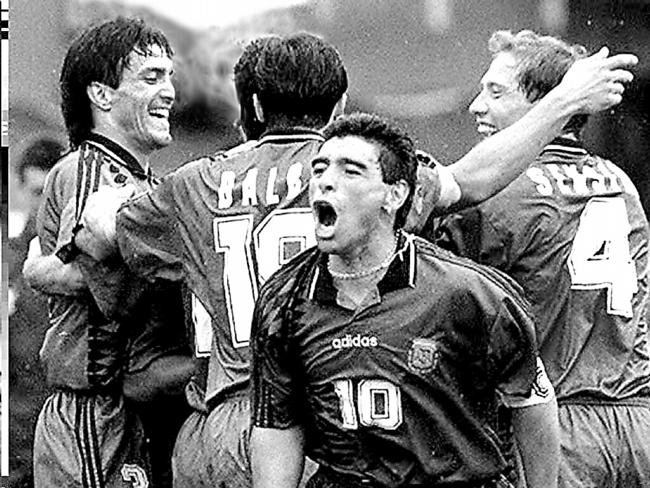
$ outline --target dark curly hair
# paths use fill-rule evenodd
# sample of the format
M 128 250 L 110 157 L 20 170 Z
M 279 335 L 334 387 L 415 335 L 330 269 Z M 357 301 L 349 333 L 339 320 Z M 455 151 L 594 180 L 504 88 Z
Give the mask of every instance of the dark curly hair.
M 87 29 L 76 38 L 68 50 L 64 60 L 60 76 L 61 104 L 62 113 L 68 134 L 71 148 L 75 149 L 89 134 L 94 126 L 89 98 L 86 89 L 93 82 L 99 82 L 114 88 L 119 86 L 124 68 L 128 66 L 130 52 L 134 51 L 143 55 L 151 55 L 153 47 L 159 47 L 167 56 L 172 57 L 173 51 L 166 37 L 161 31 L 149 26 L 141 19 L 119 17 L 115 19 Z
M 307 33 L 299 33 L 290 36 L 269 38 L 260 55 L 255 69 L 258 87 L 258 95 L 269 125 L 277 126 L 288 125 L 302 125 L 315 128 L 321 128 L 327 124 L 335 105 L 348 89 L 347 73 L 339 53 L 333 46 L 317 36 Z
M 339 117 L 324 129 L 324 135 L 326 140 L 337 137 L 357 136 L 377 144 L 380 148 L 379 163 L 381 168 L 383 181 L 388 184 L 393 184 L 403 179 L 409 186 L 408 196 L 403 205 L 398 209 L 394 226 L 399 229 L 406 223 L 406 219 L 411 206 L 417 175 L 417 157 L 412 139 L 403 131 L 384 118 L 372 114 L 362 113 L 355 113 Z
M 247 44 L 233 69 L 234 75 L 234 82 L 240 108 L 240 125 L 245 134 L 248 139 L 257 139 L 261 135 L 265 128 L 264 124 L 257 120 L 255 116 L 255 111 L 252 100 L 253 94 L 259 91 L 255 70 L 261 54 L 263 50 L 270 40 L 278 37 L 276 36 L 265 36 L 254 39 Z

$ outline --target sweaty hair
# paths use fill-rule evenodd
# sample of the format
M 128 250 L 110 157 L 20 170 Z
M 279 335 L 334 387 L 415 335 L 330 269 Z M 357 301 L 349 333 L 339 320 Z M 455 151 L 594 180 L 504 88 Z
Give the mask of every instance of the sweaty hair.
M 102 83 L 116 89 L 121 81 L 123 70 L 128 67 L 129 55 L 133 52 L 143 55 L 151 55 L 154 47 L 158 47 L 170 58 L 174 53 L 165 35 L 160 31 L 149 26 L 139 19 L 119 17 L 113 20 L 88 29 L 75 39 L 68 50 L 63 63 L 60 79 L 61 101 L 62 112 L 72 150 L 76 148 L 89 134 L 94 126 L 91 109 L 91 105 L 86 89 L 93 82 Z
M 264 48 L 272 38 L 271 36 L 257 38 L 248 43 L 233 69 L 234 75 L 234 82 L 240 108 L 240 125 L 245 134 L 248 139 L 258 139 L 264 130 L 264 124 L 256 119 L 255 111 L 252 99 L 254 93 L 258 93 L 259 89 L 255 72 L 257 63 Z
M 317 36 L 306 33 L 300 33 L 291 36 L 270 38 L 261 53 L 255 69 L 259 91 L 258 95 L 269 126 L 300 125 L 319 129 L 327 124 L 337 101 L 347 92 L 348 83 L 347 74 L 339 53 L 333 46 Z
M 523 30 L 515 34 L 506 30 L 494 32 L 488 42 L 488 47 L 494 56 L 502 52 L 511 53 L 517 61 L 516 78 L 519 85 L 529 102 L 535 102 L 543 97 L 562 81 L 563 77 L 574 62 L 587 56 L 587 49 L 581 45 L 571 45 L 560 39 L 550 36 L 543 36 L 529 30 Z M 564 129 L 577 135 L 585 124 L 588 116 L 584 114 L 579 114 L 571 118 Z
M 17 170 L 20 183 L 25 183 L 25 175 L 28 168 L 34 168 L 46 172 L 48 172 L 60 158 L 64 151 L 64 146 L 55 140 L 47 138 L 40 138 L 29 145 L 22 155 L 18 164 Z
M 403 180 L 409 185 L 409 192 L 404 204 L 397 210 L 394 228 L 401 228 L 406 222 L 406 218 L 410 209 L 417 178 L 417 157 L 412 139 L 404 132 L 388 121 L 376 115 L 363 113 L 355 113 L 339 117 L 324 129 L 324 135 L 326 140 L 337 137 L 356 136 L 377 144 L 380 150 L 379 159 L 383 182 L 390 185 Z

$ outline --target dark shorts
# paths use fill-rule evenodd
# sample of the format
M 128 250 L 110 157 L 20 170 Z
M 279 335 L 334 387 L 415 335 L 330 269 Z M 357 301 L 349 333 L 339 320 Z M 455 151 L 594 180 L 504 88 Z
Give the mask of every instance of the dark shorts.
M 562 403 L 559 408 L 561 452 L 560 463 L 559 488 L 633 488 L 650 487 L 650 398 L 613 403 Z
M 103 395 L 93 395 L 59 391 L 50 396 L 43 406 L 36 425 L 34 449 L 34 488 L 66 487 L 71 488 L 147 488 L 151 477 L 143 430 L 137 416 L 126 408 L 121 396 Z

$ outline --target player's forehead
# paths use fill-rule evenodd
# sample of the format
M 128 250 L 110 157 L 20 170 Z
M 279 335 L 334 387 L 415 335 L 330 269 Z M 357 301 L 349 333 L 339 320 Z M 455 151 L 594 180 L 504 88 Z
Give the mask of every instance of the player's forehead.
M 124 75 L 132 74 L 136 75 L 145 71 L 152 70 L 168 72 L 173 72 L 173 61 L 168 53 L 160 46 L 156 44 L 148 45 L 146 50 L 137 48 L 132 49 L 127 58 L 127 62 L 123 70 Z
M 340 137 L 334 137 L 325 141 L 318 152 L 316 159 L 324 159 L 330 162 L 337 162 L 349 160 L 379 165 L 380 149 L 376 143 L 362 137 L 353 135 L 348 135 Z
M 517 60 L 512 52 L 499 52 L 493 59 L 489 67 L 481 79 L 481 86 L 486 87 L 492 85 L 497 85 L 507 87 L 513 86 L 516 82 L 517 66 Z

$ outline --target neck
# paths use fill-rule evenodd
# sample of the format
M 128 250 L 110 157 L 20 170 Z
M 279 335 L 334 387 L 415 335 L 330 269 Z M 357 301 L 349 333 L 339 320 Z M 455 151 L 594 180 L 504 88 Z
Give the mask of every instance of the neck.
M 151 153 L 151 149 L 144 149 L 137 145 L 132 143 L 124 138 L 120 132 L 112 130 L 109 128 L 104 128 L 96 127 L 93 131 L 101 135 L 110 139 L 121 146 L 134 156 L 140 164 L 145 172 L 148 172 L 149 168 L 149 157 Z
M 348 253 L 332 254 L 329 257 L 329 268 L 330 272 L 335 278 L 344 279 L 355 279 L 362 278 L 383 272 L 388 268 L 396 251 L 397 245 L 397 235 L 391 228 L 390 232 L 384 232 L 380 238 L 369 239 L 367 243 L 363 246 L 357 247 Z

